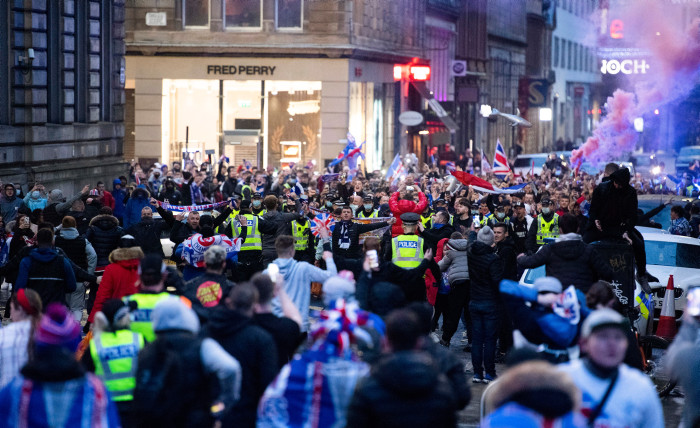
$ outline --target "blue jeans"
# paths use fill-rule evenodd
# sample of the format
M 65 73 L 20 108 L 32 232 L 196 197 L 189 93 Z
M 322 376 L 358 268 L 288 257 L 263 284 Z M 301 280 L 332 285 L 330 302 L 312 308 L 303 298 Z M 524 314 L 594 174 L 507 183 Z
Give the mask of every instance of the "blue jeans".
M 499 314 L 498 302 L 494 300 L 471 300 L 469 304 L 469 311 L 471 316 L 473 328 L 472 359 L 474 374 L 482 376 L 485 368 L 486 373 L 493 376 L 496 376 L 495 364 L 496 342 L 498 334 Z

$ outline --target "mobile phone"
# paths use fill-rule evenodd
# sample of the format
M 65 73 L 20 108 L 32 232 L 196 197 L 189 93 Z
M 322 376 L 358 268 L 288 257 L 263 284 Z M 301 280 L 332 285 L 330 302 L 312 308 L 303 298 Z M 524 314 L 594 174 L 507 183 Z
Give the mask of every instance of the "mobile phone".
M 474 215 L 473 218 L 473 222 L 475 226 L 475 227 L 479 227 L 480 223 L 479 215 Z
M 370 268 L 374 269 L 379 267 L 377 251 L 375 250 L 368 250 L 367 254 L 370 260 Z
M 270 278 L 273 283 L 277 283 L 279 274 L 279 268 L 276 264 L 272 263 L 270 265 L 269 263 L 267 270 L 268 270 L 268 274 Z

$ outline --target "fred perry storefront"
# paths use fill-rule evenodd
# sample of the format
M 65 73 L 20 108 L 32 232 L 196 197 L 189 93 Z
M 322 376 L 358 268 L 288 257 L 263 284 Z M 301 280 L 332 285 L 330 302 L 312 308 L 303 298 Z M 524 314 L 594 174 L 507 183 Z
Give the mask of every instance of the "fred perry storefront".
M 187 156 L 200 163 L 208 154 L 215 160 L 223 153 L 230 158 L 232 164 L 240 164 L 244 159 L 255 164 L 278 166 L 292 162 L 305 164 L 312 159 L 322 166 L 335 157 L 344 146 L 348 130 L 359 142 L 365 141 L 367 169 L 381 169 L 391 162 L 394 147 L 395 85 L 393 79 L 393 64 L 343 59 L 303 58 L 243 58 L 126 56 L 126 86 L 128 101 L 126 114 L 127 132 L 132 136 L 134 157 L 143 161 L 173 162 Z

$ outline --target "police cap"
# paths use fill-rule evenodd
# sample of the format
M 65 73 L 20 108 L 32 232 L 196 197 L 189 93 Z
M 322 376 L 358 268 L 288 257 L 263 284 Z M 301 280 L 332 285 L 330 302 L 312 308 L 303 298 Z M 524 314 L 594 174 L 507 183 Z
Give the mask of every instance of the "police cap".
M 366 195 L 365 197 L 364 195 L 363 201 L 368 202 L 373 202 L 373 197 L 370 195 Z
M 552 201 L 547 197 L 545 197 L 540 200 L 542 201 L 540 201 L 543 206 L 550 205 L 552 204 Z
M 420 216 L 419 215 L 415 213 L 409 212 L 410 213 L 405 213 L 400 216 L 400 218 L 404 224 L 409 225 L 413 225 L 417 224 L 420 220 Z
M 261 193 L 257 192 L 255 192 L 254 194 L 253 192 L 252 199 L 262 199 L 262 197 Z

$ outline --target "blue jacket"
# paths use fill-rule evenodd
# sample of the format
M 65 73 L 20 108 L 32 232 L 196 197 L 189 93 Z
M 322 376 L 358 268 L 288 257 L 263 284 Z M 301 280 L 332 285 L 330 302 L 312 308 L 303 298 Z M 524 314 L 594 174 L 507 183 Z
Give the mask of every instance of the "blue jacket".
M 150 205 L 149 198 L 150 200 L 150 195 L 148 191 L 142 188 L 136 188 L 129 199 L 126 205 L 123 217 L 123 228 L 126 229 L 131 225 L 141 221 L 141 212 L 143 208 Z M 116 197 L 115 199 L 115 207 L 116 205 Z
M 546 343 L 560 349 L 572 346 L 578 337 L 581 324 L 591 311 L 587 306 L 585 297 L 581 291 L 576 288 L 575 292 L 580 306 L 578 323 L 572 324 L 570 319 L 564 318 L 550 310 L 537 304 L 538 291 L 534 288 L 525 286 L 509 280 L 503 280 L 500 284 L 500 291 L 513 322 L 528 340 L 536 344 Z M 532 302 L 532 307 L 527 307 L 524 302 Z
M 115 206 L 113 211 L 113 215 L 122 221 L 123 216 L 125 212 L 125 205 L 124 200 L 126 196 L 126 190 L 121 187 L 121 180 L 115 179 L 113 182 L 113 186 L 120 185 L 120 188 L 113 187 L 113 189 L 111 193 L 113 197 L 115 202 Z
M 29 380 L 22 376 L 18 376 L 0 391 L 0 427 L 13 428 L 22 426 L 35 427 L 46 427 L 57 426 L 74 427 L 93 426 L 93 421 L 98 421 L 102 427 L 109 428 L 120 426 L 116 405 L 111 399 L 108 392 L 96 376 L 89 374 L 82 377 L 61 382 L 66 384 L 70 383 L 76 385 L 75 389 L 57 389 L 53 386 L 56 382 L 45 383 L 51 388 L 45 388 L 44 382 Z M 22 421 L 22 416 L 20 411 L 24 386 L 29 388 L 29 398 L 26 421 Z M 68 406 L 50 417 L 47 402 L 48 397 L 54 402 L 58 400 Z M 61 425 L 57 420 L 59 414 L 65 418 Z
M 29 275 L 32 264 L 32 260 L 36 260 L 43 263 L 47 263 L 52 261 L 58 256 L 57 251 L 51 248 L 36 248 L 30 251 L 29 256 L 23 258 L 20 263 L 19 272 L 16 280 L 16 284 L 17 289 L 25 288 L 29 279 Z M 75 275 L 69 260 L 65 257 L 63 258 L 65 294 L 75 291 L 76 287 L 76 280 Z

